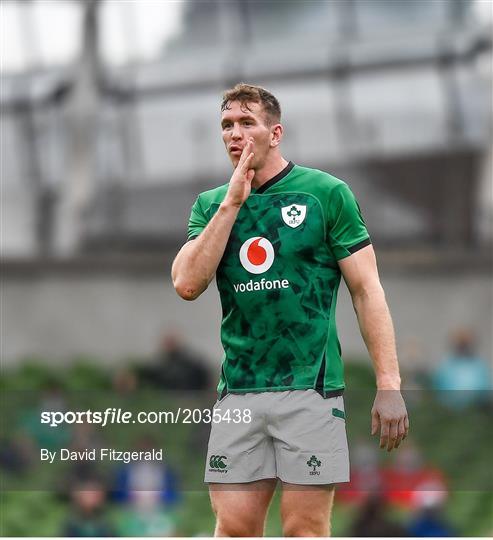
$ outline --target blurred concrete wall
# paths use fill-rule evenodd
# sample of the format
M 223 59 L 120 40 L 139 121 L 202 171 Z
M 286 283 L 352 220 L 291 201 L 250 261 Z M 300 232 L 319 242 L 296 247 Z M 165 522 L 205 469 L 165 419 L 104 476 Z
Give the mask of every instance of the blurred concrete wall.
M 222 355 L 219 334 L 221 311 L 215 284 L 195 302 L 185 302 L 176 295 L 168 277 L 168 270 L 163 266 L 163 272 L 93 272 L 82 274 L 52 272 L 35 274 L 18 272 L 4 280 L 2 308 L 5 316 L 2 325 L 2 356 L 5 367 L 26 356 L 46 359 L 54 363 L 67 363 L 76 355 L 92 356 L 104 363 L 115 367 L 128 357 L 151 357 L 156 350 L 162 332 L 167 328 L 180 328 L 189 344 L 218 370 Z M 469 326 L 479 335 L 480 351 L 490 362 L 493 358 L 492 323 L 493 290 L 489 275 L 472 271 L 456 274 L 452 268 L 447 276 L 439 272 L 429 274 L 382 271 L 382 279 L 393 315 L 399 348 L 404 350 L 409 343 L 418 343 L 423 354 L 411 361 L 423 368 L 439 360 L 444 351 L 448 335 L 457 326 Z M 338 323 L 343 350 L 346 356 L 367 356 L 346 287 L 342 283 L 338 311 Z M 404 364 L 412 360 L 403 355 Z

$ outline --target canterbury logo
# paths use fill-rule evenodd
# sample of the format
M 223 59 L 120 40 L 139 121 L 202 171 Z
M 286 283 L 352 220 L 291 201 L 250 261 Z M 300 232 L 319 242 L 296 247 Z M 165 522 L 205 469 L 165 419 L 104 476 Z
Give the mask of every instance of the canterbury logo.
M 222 461 L 227 459 L 227 457 L 225 456 L 215 455 L 211 455 L 209 462 L 210 467 L 213 469 L 225 469 L 227 465 Z

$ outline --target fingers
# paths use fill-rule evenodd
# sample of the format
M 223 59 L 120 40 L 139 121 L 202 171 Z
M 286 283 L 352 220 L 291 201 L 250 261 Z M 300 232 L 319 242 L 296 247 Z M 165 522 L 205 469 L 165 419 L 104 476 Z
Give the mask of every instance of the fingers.
M 409 420 L 404 401 L 400 393 L 377 391 L 374 404 L 371 411 L 372 423 L 371 432 L 373 436 L 380 428 L 380 449 L 386 448 L 389 452 L 395 448 L 398 448 L 402 442 L 407 436 L 409 429 Z
M 405 437 L 406 432 L 405 427 L 405 420 L 403 417 L 398 423 L 398 428 L 397 439 L 394 447 L 397 449 L 400 445 L 402 441 Z
M 243 149 L 240 159 L 237 166 L 242 168 L 246 160 L 250 157 L 251 151 L 253 147 L 253 139 L 249 138 Z
M 387 451 L 389 452 L 394 448 L 396 444 L 398 439 L 398 435 L 399 421 L 394 420 L 389 423 L 389 438 L 387 446 Z
M 380 448 L 382 449 L 386 447 L 388 447 L 389 441 L 390 426 L 390 422 L 388 420 L 384 419 L 380 419 L 381 426 L 380 439 Z
M 371 436 L 375 435 L 378 431 L 379 425 L 379 417 L 377 412 L 372 411 L 371 416 Z
M 247 157 L 243 163 L 242 166 L 242 170 L 243 172 L 247 172 L 250 168 L 250 165 L 252 160 L 254 156 L 254 154 L 252 151 Z
M 400 446 L 401 442 L 406 438 L 409 430 L 409 420 L 407 416 L 397 419 L 384 419 L 377 413 L 372 413 L 371 435 L 374 435 L 378 430 L 380 424 L 380 441 L 379 445 L 381 449 L 386 448 L 389 453 L 394 448 L 396 449 Z
M 247 180 L 250 184 L 251 183 L 255 174 L 255 173 L 254 169 L 249 169 L 247 172 Z

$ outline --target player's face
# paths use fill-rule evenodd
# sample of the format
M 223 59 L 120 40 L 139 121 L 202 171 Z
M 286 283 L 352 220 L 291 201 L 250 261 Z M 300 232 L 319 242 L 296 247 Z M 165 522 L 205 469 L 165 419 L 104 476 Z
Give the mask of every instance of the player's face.
M 252 168 L 255 169 L 262 167 L 266 160 L 271 147 L 272 135 L 272 126 L 268 126 L 266 115 L 261 104 L 255 103 L 248 103 L 248 108 L 242 107 L 239 101 L 234 101 L 229 103 L 229 109 L 224 110 L 221 118 L 222 136 L 226 149 L 234 167 L 238 164 L 243 149 L 249 138 L 253 138 L 253 151 L 255 155 L 252 164 Z

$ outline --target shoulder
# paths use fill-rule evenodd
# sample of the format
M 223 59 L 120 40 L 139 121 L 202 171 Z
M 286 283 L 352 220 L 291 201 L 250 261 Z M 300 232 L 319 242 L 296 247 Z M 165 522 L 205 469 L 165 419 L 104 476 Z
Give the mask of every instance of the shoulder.
M 212 204 L 216 203 L 220 204 L 223 200 L 227 192 L 229 184 L 227 183 L 215 188 L 201 192 L 197 198 L 197 203 L 201 206 L 203 210 L 207 210 Z
M 351 190 L 346 182 L 327 172 L 322 170 L 296 165 L 295 168 L 295 174 L 293 180 L 299 184 L 304 190 L 311 193 L 320 199 L 327 200 L 335 192 Z

